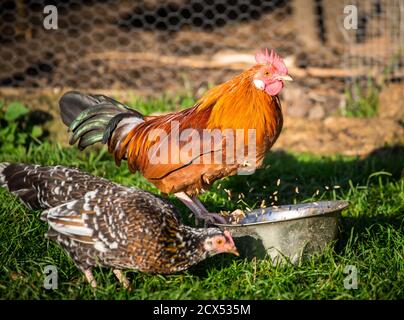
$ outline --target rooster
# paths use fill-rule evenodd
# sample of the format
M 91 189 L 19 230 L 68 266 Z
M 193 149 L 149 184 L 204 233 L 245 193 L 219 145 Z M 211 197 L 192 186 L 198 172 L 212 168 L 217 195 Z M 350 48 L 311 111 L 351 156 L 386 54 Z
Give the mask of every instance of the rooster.
M 88 95 L 73 91 L 64 94 L 59 103 L 62 120 L 72 133 L 69 143 L 73 145 L 77 142 L 80 150 L 98 142 L 108 144 L 108 151 L 114 156 L 117 166 L 123 160 L 127 160 L 129 169 L 133 172 L 138 171 L 164 193 L 172 193 L 194 212 L 196 217 L 206 221 L 224 223 L 224 217 L 208 211 L 197 197 L 216 180 L 236 174 L 240 169 L 249 166 L 256 168 L 261 166 L 265 155 L 277 139 L 282 129 L 283 121 L 281 106 L 278 95 L 284 86 L 284 82 L 292 80 L 281 57 L 274 52 L 266 50 L 255 54 L 256 64 L 232 79 L 207 91 L 192 107 L 173 113 L 157 116 L 146 116 L 109 97 L 102 95 Z M 247 154 L 245 144 L 253 143 L 255 147 L 253 161 L 231 157 L 227 162 L 229 152 L 240 145 L 241 140 L 244 144 L 243 155 Z M 229 136 L 223 135 L 217 142 L 203 136 L 204 131 L 235 132 L 242 129 L 245 138 L 231 143 Z M 212 161 L 219 148 L 222 152 L 220 161 Z M 166 153 L 166 161 L 155 161 L 161 152 Z M 249 140 L 249 130 L 254 130 L 253 140 Z M 186 137 L 178 142 L 178 135 Z M 167 135 L 158 135 L 161 131 Z M 193 151 L 189 157 L 189 149 Z
M 230 253 L 239 255 L 229 231 L 216 228 L 193 228 L 182 224 L 174 207 L 163 199 L 141 189 L 125 187 L 102 178 L 92 176 L 77 169 L 58 166 L 46 166 L 12 163 L 0 163 L 0 187 L 4 187 L 19 197 L 28 208 L 38 210 L 45 210 L 40 218 L 48 222 L 49 227 L 47 237 L 59 243 L 67 252 L 92 286 L 97 287 L 92 272 L 92 267 L 99 266 L 113 268 L 113 272 L 124 286 L 128 287 L 129 283 L 121 270 L 129 269 L 152 273 L 169 274 L 184 270 L 208 257 L 221 253 Z

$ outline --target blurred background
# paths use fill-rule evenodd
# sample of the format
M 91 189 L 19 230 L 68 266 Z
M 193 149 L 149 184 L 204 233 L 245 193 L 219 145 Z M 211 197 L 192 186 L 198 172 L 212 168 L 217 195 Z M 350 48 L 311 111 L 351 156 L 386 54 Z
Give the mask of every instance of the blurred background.
M 1 0 L 0 6 L 0 100 L 4 109 L 20 104 L 36 114 L 36 122 L 44 122 L 48 136 L 63 143 L 67 140 L 66 132 L 61 131 L 56 102 L 64 92 L 71 89 L 110 95 L 146 113 L 165 112 L 190 105 L 211 86 L 226 81 L 254 63 L 253 54 L 261 48 L 275 49 L 284 58 L 294 81 L 282 91 L 281 100 L 285 115 L 285 129 L 275 147 L 294 151 L 327 154 L 364 155 L 382 146 L 403 144 L 404 136 L 404 71 L 403 60 L 404 38 L 404 0 L 252 0 L 211 0 L 129 1 L 121 0 L 83 1 Z M 57 29 L 44 28 L 44 8 L 47 4 L 57 7 Z M 348 19 L 351 13 L 354 21 Z

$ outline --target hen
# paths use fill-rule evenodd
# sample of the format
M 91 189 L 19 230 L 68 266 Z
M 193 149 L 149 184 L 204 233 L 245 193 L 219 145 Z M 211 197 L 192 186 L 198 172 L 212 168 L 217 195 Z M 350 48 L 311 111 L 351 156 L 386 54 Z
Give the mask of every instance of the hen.
M 91 270 L 95 266 L 111 267 L 119 280 L 126 288 L 129 284 L 121 269 L 132 269 L 144 272 L 168 274 L 186 269 L 209 256 L 226 252 L 239 255 L 229 232 L 217 228 L 197 229 L 181 224 L 174 207 L 165 201 L 144 190 L 122 186 L 104 179 L 92 176 L 75 169 L 58 166 L 51 167 L 23 164 L 0 163 L 0 185 L 18 196 L 25 205 L 32 209 L 45 209 L 41 217 L 49 223 L 47 237 L 57 242 L 66 250 L 92 286 L 97 287 Z
M 78 92 L 68 92 L 60 100 L 60 110 L 62 119 L 72 133 L 70 144 L 75 144 L 78 140 L 78 146 L 81 150 L 97 142 L 106 143 L 117 164 L 126 159 L 132 173 L 138 170 L 164 193 L 172 193 L 189 207 L 195 214 L 197 218 L 224 222 L 223 218 L 216 214 L 209 214 L 196 196 L 205 190 L 216 180 L 232 175 L 248 167 L 255 168 L 261 165 L 265 155 L 278 138 L 282 128 L 283 120 L 280 102 L 277 94 L 283 89 L 284 81 L 292 80 L 282 59 L 275 52 L 267 50 L 256 54 L 256 65 L 230 80 L 211 89 L 190 108 L 181 111 L 159 116 L 145 116 L 111 98 L 101 95 L 85 95 Z M 219 139 L 213 134 L 219 132 Z

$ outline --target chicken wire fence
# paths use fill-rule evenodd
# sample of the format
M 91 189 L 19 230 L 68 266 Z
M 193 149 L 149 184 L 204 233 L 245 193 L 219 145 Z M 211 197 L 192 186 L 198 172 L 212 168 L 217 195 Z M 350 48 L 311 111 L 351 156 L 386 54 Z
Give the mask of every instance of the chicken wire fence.
M 260 48 L 273 48 L 284 57 L 291 74 L 296 78 L 295 86 L 302 82 L 307 86 L 328 86 L 328 90 L 343 92 L 353 78 L 376 77 L 383 75 L 383 81 L 401 78 L 403 74 L 404 0 L 351 0 L 347 1 L 329 0 L 296 0 L 292 1 L 272 0 L 222 0 L 120 1 L 116 0 L 82 1 L 2 0 L 0 6 L 0 87 L 27 88 L 130 89 L 144 95 L 160 95 L 164 92 L 196 89 L 224 81 L 253 63 L 253 53 Z M 302 93 L 298 90 L 289 94 L 298 96 Z M 54 13 L 56 8 L 56 19 L 50 19 Z

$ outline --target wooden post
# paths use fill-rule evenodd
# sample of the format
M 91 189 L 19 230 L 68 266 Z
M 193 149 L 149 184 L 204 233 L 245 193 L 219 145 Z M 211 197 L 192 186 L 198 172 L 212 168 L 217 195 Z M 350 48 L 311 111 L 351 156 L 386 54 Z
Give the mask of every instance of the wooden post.
M 323 6 L 323 16 L 326 35 L 326 42 L 328 46 L 339 49 L 343 49 L 344 41 L 344 37 L 342 32 L 344 15 L 343 11 L 344 9 L 344 1 L 326 0 L 322 0 Z
M 320 49 L 321 44 L 319 33 L 319 29 L 318 18 L 316 12 L 316 5 L 315 0 L 293 0 L 293 13 L 295 24 L 296 32 L 298 37 L 300 41 L 304 46 L 306 50 L 312 51 Z
M 28 14 L 25 2 L 24 0 L 16 0 L 16 23 L 15 30 L 16 36 L 23 36 L 24 39 L 31 39 L 32 37 L 32 32 L 28 19 Z

